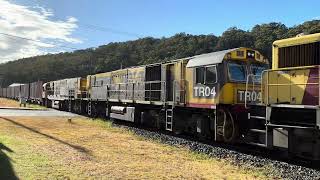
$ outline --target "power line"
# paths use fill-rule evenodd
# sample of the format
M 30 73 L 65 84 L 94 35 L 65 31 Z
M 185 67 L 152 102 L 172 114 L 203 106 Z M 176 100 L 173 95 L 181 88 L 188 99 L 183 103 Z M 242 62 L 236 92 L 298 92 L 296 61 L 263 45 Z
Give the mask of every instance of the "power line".
M 58 44 L 48 43 L 44 43 L 38 40 L 33 39 L 20 36 L 0 32 L 0 35 L 3 35 L 13 39 L 19 39 L 27 41 L 41 43 L 43 44 L 55 46 L 56 47 L 42 47 L 45 48 L 51 48 L 60 47 L 74 50 L 78 50 L 77 48 L 69 46 L 62 45 Z M 9 60 L 12 58 L 0 58 L 1 59 L 5 60 Z M 27 56 L 32 57 L 36 55 L 29 54 L 31 55 L 27 55 Z M 21 54 L 26 54 L 24 53 L 23 53 Z
M 115 34 L 120 34 L 128 36 L 130 36 L 138 38 L 142 38 L 143 36 L 143 35 L 136 33 L 125 31 L 117 29 L 116 29 L 109 27 L 99 25 L 95 25 L 87 23 L 82 23 L 84 22 L 77 21 L 77 24 L 87 29 L 89 29 L 104 32 L 109 32 Z M 61 17 L 54 16 L 56 17 L 54 19 L 62 21 L 64 21 L 66 20 Z
M 77 50 L 77 48 L 63 45 L 48 43 L 44 43 L 38 40 L 36 40 L 29 38 L 19 36 L 5 33 L 0 32 L 1 35 L 3 35 L 14 38 L 17 38 L 25 40 L 34 42 L 41 43 L 54 46 L 62 47 L 70 49 Z M 51 47 L 47 47 L 45 48 L 49 48 Z
M 80 50 L 78 49 L 73 47 L 61 45 L 50 43 L 44 43 L 38 40 L 33 39 L 20 36 L 4 33 L 0 32 L 0 35 L 4 35 L 14 39 L 18 38 L 22 40 L 34 42 L 41 43 L 45 44 L 50 45 L 61 47 L 63 47 L 75 50 Z M 104 53 L 100 53 L 96 52 L 93 54 L 100 55 L 105 55 Z M 0 58 L 1 59 L 8 60 L 12 58 L 10 58 Z M 36 56 L 30 54 L 30 57 Z M 92 55 L 92 53 L 89 58 L 90 60 Z M 26 55 L 26 53 L 21 53 L 24 54 Z M 44 55 L 43 53 L 42 55 Z M 91 59 L 90 61 L 92 61 Z
M 88 29 L 100 31 L 105 32 L 110 32 L 116 34 L 121 34 L 129 36 L 132 36 L 138 38 L 144 37 L 142 35 L 138 34 L 125 31 L 122 31 L 107 27 L 100 26 L 88 24 L 83 23 L 79 22 L 79 26 L 80 25 Z
M 130 36 L 138 38 L 142 38 L 143 36 L 143 35 L 131 32 L 120 30 L 104 26 L 96 25 L 85 23 L 84 23 L 77 21 L 77 25 L 80 25 L 87 29 L 89 29 L 104 32 L 109 32 L 115 34 L 120 34 L 128 36 Z M 64 21 L 67 19 L 61 18 L 63 17 L 54 16 L 54 19 L 60 21 Z M 20 14 L 28 15 L 29 14 L 23 13 Z

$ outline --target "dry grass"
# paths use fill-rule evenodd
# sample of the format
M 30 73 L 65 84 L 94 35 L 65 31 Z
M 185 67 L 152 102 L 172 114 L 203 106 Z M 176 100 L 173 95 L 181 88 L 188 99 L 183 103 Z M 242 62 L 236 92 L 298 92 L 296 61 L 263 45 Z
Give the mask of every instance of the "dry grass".
M 10 99 L 2 98 L 0 98 L 0 107 L 20 107 L 20 105 L 19 101 Z M 26 107 L 31 108 L 41 109 L 46 108 L 35 104 L 31 104 L 27 103 L 26 106 Z
M 4 157 L 8 156 L 15 172 L 16 176 L 22 179 L 63 179 L 67 178 L 74 179 L 153 179 L 170 179 L 174 178 L 183 179 L 262 179 L 267 178 L 264 171 L 260 169 L 254 170 L 246 170 L 232 165 L 225 161 L 220 161 L 204 156 L 206 155 L 193 153 L 183 148 L 177 148 L 146 140 L 131 133 L 123 129 L 111 127 L 109 122 L 95 121 L 85 118 L 72 119 L 72 123 L 68 123 L 66 118 L 48 118 L 13 117 L 11 118 L 0 118 L 0 142 L 6 147 L 13 151 L 3 150 Z
M 14 100 L 4 98 L 0 98 L 0 107 L 19 107 L 19 102 Z

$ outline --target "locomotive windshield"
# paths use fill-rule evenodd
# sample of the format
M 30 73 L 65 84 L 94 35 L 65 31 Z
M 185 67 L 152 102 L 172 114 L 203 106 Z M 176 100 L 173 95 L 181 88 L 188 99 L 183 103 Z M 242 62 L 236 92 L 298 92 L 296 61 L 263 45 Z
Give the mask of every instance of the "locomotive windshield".
M 229 77 L 231 81 L 246 81 L 247 73 L 247 69 L 245 64 L 231 63 L 229 63 L 228 66 L 229 73 Z
M 262 73 L 264 70 L 268 69 L 266 65 L 256 64 L 254 64 L 250 66 L 251 73 L 256 76 L 254 76 L 254 81 L 257 82 L 259 82 L 260 84 Z
M 267 67 L 262 65 L 254 64 L 255 65 L 251 65 L 251 73 L 258 76 L 261 76 L 262 72 L 267 69 Z

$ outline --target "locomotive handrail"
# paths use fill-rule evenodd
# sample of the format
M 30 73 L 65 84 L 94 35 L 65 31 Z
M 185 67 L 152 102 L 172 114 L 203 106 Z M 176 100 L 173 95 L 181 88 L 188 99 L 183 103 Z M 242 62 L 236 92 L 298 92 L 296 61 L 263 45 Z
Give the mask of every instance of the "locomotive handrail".
M 288 71 L 293 70 L 306 69 L 319 68 L 320 66 L 320 65 L 314 65 L 310 66 L 302 66 L 292 67 L 288 67 L 273 69 L 268 69 L 264 71 Z
M 281 86 L 296 85 L 316 85 L 320 83 L 284 83 L 282 84 L 268 84 L 268 86 Z
M 149 100 L 147 101 L 165 101 L 166 98 L 165 97 L 163 98 L 161 97 L 164 90 L 165 91 L 166 91 L 166 82 L 164 81 L 148 81 L 144 82 L 129 82 L 125 83 L 109 84 L 108 87 L 108 93 L 107 98 L 111 99 L 116 96 L 116 99 L 121 100 L 119 99 L 128 100 L 136 100 L 135 94 L 135 92 L 137 92 L 137 93 L 136 94 L 140 94 L 138 92 L 148 92 L 147 95 L 149 96 L 146 96 L 146 93 L 145 94 L 144 98 Z M 153 97 L 151 92 L 159 92 L 160 94 L 160 99 L 156 99 Z M 159 82 L 161 86 L 160 86 L 160 89 L 152 89 L 152 84 L 159 84 Z M 135 89 L 135 85 L 136 87 L 138 85 L 144 85 L 144 89 Z M 118 87 L 115 89 L 111 89 L 109 88 L 114 88 L 112 87 Z M 122 90 L 121 86 L 125 86 Z M 129 85 L 133 86 L 129 88 L 128 87 Z M 149 87 L 146 87 L 146 85 L 149 85 Z M 121 97 L 122 94 L 125 97 Z M 165 96 L 165 92 L 164 93 L 163 96 Z M 165 87 L 163 88 L 161 88 L 161 87 Z

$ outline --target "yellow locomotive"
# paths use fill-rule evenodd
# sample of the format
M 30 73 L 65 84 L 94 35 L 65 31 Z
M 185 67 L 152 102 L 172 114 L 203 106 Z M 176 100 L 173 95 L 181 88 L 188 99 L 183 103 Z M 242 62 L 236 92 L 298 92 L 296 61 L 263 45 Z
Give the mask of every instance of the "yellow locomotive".
M 111 118 L 139 123 L 165 129 L 176 133 L 185 132 L 214 138 L 218 140 L 229 142 L 236 140 L 245 128 L 246 114 L 246 110 L 244 107 L 244 101 L 257 101 L 261 100 L 261 95 L 260 90 L 250 91 L 246 92 L 246 82 L 248 74 L 252 74 L 261 75 L 262 71 L 268 68 L 268 60 L 261 54 L 257 51 L 249 48 L 236 48 L 232 49 L 199 55 L 161 63 L 129 68 L 120 70 L 92 75 L 87 76 L 87 85 L 88 97 L 84 99 L 87 103 L 87 114 L 94 116 L 102 113 Z M 250 85 L 248 89 L 252 89 Z
M 262 79 L 261 88 L 263 96 L 261 105 L 251 106 L 250 118 L 249 122 L 256 122 L 260 120 L 265 126 L 261 127 L 264 131 L 260 136 L 256 135 L 255 143 L 259 143 L 266 147 L 283 149 L 288 153 L 305 158 L 320 159 L 320 107 L 319 87 L 320 81 L 319 75 L 320 69 L 320 33 L 275 41 L 273 44 L 273 56 L 272 69 L 263 72 Z

